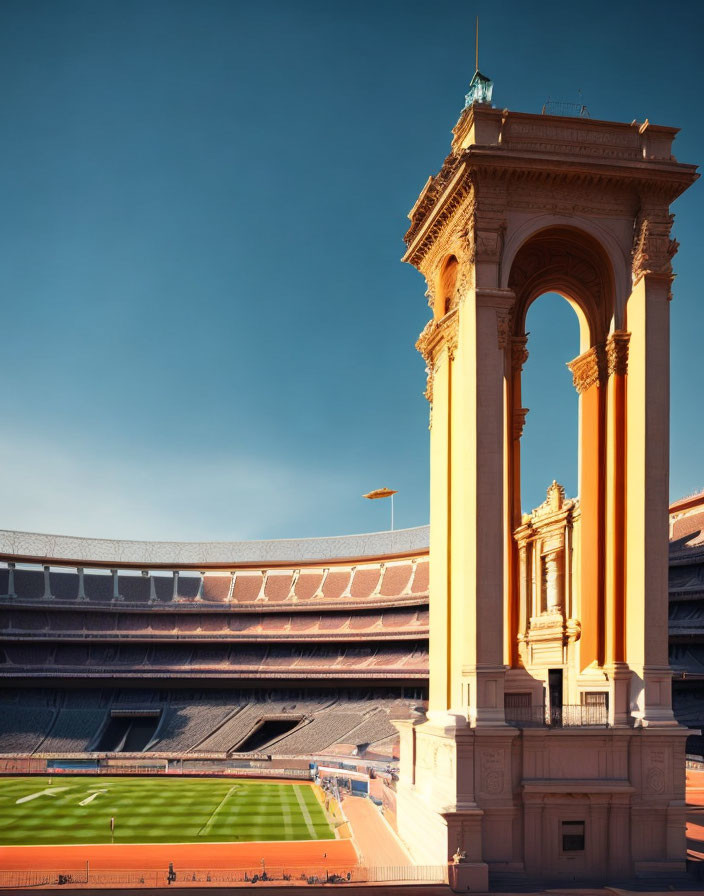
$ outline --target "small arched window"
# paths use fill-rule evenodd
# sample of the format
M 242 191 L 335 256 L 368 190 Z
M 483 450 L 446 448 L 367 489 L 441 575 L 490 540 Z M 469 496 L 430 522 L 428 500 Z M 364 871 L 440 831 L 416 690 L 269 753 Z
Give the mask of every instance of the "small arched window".
M 458 270 L 458 260 L 454 255 L 450 255 L 445 261 L 440 272 L 437 289 L 437 297 L 435 303 L 434 311 L 436 320 L 441 318 L 455 305 L 455 299 L 456 285 Z

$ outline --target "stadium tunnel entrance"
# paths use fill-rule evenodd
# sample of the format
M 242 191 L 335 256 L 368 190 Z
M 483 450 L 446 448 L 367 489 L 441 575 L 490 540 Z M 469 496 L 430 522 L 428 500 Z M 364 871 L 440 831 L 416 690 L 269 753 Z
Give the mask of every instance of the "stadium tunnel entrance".
M 154 738 L 158 727 L 161 715 L 158 711 L 150 712 L 135 712 L 113 711 L 97 740 L 97 745 L 93 748 L 100 752 L 141 752 L 145 750 Z
M 262 748 L 294 730 L 302 721 L 304 717 L 271 718 L 266 718 L 261 720 L 242 742 L 236 745 L 232 750 L 240 753 L 249 752 L 258 752 Z

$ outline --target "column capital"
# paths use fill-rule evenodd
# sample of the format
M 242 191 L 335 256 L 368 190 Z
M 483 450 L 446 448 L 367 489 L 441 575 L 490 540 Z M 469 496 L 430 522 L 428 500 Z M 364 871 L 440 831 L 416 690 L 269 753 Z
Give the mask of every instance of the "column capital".
M 606 377 L 606 353 L 603 345 L 594 345 L 566 365 L 573 375 L 573 383 L 578 393 L 582 394 L 595 385 L 602 385 Z
M 606 370 L 607 376 L 617 375 L 624 376 L 628 373 L 628 358 L 630 338 L 630 332 L 618 331 L 610 334 L 607 340 L 605 348 L 606 360 Z
M 512 336 L 511 345 L 511 364 L 513 372 L 520 373 L 529 357 L 529 353 L 527 347 L 528 335 Z
M 498 348 L 502 350 L 506 349 L 510 341 L 513 322 L 513 313 L 515 305 L 515 292 L 510 289 L 505 289 L 482 287 L 478 287 L 475 291 L 477 308 L 495 308 L 497 323 L 497 336 Z
M 678 242 L 670 237 L 670 233 L 674 217 L 665 203 L 650 203 L 642 207 L 636 223 L 632 253 L 632 272 L 634 285 L 646 275 L 654 275 L 666 278 L 668 282 L 668 291 L 673 278 L 672 260 L 679 246 Z
M 529 413 L 529 409 L 521 407 L 522 408 L 515 408 L 513 412 L 513 430 L 512 434 L 515 441 L 519 440 L 522 436 L 527 414 Z

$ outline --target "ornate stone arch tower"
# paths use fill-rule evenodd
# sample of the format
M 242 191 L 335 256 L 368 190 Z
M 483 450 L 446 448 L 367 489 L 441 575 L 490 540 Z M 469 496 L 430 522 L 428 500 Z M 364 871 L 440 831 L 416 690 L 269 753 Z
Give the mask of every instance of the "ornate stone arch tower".
M 684 870 L 684 731 L 672 716 L 667 634 L 669 368 L 669 317 L 674 253 L 669 206 L 696 178 L 695 169 L 671 156 L 674 128 L 516 113 L 475 102 L 465 108 L 455 128 L 451 151 L 438 175 L 430 178 L 411 212 L 405 259 L 425 276 L 432 315 L 417 344 L 428 366 L 427 397 L 431 405 L 430 686 L 428 722 L 402 724 L 399 829 L 420 861 L 444 862 L 459 849 L 467 858 L 453 868 L 461 888 L 485 886 L 487 872 L 606 877 Z M 526 312 L 533 301 L 548 290 L 562 294 L 578 313 L 582 353 L 569 364 L 579 396 L 579 497 L 569 501 L 554 482 L 542 507 L 524 515 L 520 500 L 520 443 L 526 412 L 521 400 L 521 369 L 527 357 Z

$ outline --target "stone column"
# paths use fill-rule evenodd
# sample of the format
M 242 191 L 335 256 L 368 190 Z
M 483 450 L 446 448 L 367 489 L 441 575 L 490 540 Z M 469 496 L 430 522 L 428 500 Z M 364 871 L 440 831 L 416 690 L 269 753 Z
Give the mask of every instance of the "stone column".
M 526 633 L 531 612 L 532 586 L 532 581 L 530 557 L 530 551 L 527 540 L 520 545 L 519 552 L 519 591 L 520 597 L 518 623 L 518 632 L 522 637 Z
M 626 634 L 628 663 L 634 674 L 631 684 L 631 713 L 645 725 L 675 725 L 671 702 L 671 672 L 668 659 L 668 535 L 669 479 L 669 287 L 671 278 L 646 274 L 636 282 L 627 305 L 627 320 L 630 333 L 627 409 L 627 503 Z
M 204 571 L 200 571 L 200 579 L 197 594 L 195 599 L 199 602 L 203 600 L 204 574 L 205 575 Z
M 544 561 L 546 565 L 546 571 L 547 611 L 553 613 L 559 613 L 563 611 L 564 607 L 564 577 L 563 573 L 564 549 L 557 551 L 553 551 L 544 557 Z
M 603 345 L 591 347 L 568 364 L 573 376 L 573 382 L 580 396 L 579 405 L 579 489 L 581 509 L 581 570 L 579 586 L 582 630 L 579 644 L 580 668 L 583 670 L 595 661 L 601 666 L 604 659 L 604 468 L 603 460 L 605 438 L 604 427 L 604 388 L 605 358 Z
M 173 574 L 173 578 L 172 601 L 178 601 L 178 587 L 179 571 L 174 569 Z
M 110 570 L 112 578 L 112 600 L 120 600 L 118 574 L 118 570 L 114 568 Z
M 429 639 L 429 717 L 446 715 L 452 705 L 450 665 L 452 661 L 450 637 L 452 622 L 452 588 L 449 569 L 451 558 L 451 509 L 450 486 L 451 464 L 450 446 L 452 437 L 450 408 L 452 401 L 452 362 L 446 350 L 442 350 L 434 362 L 431 398 L 432 427 L 430 441 L 430 552 L 429 589 L 433 597 L 430 602 Z
M 606 469 L 605 594 L 605 666 L 609 679 L 609 723 L 613 726 L 625 726 L 629 724 L 629 689 L 631 674 L 626 661 L 626 645 L 625 640 L 626 608 L 625 604 L 626 570 L 626 399 L 629 334 L 624 332 L 612 332 L 606 342 L 607 410 Z
M 469 690 L 469 717 L 474 726 L 505 725 L 503 699 L 505 670 L 504 657 L 505 590 L 504 569 L 511 532 L 506 531 L 506 511 L 504 499 L 505 446 L 505 385 L 510 325 L 509 314 L 515 298 L 511 290 L 480 288 L 468 297 L 461 309 L 458 355 L 457 389 L 463 400 L 453 405 L 453 472 L 452 491 L 454 532 L 452 582 L 457 596 L 452 608 L 461 607 L 464 618 L 459 630 L 453 625 L 453 651 L 459 659 L 459 671 Z
M 525 611 L 525 541 L 517 550 L 516 540 L 512 535 L 521 525 L 522 516 L 521 497 L 521 439 L 528 410 L 522 406 L 521 375 L 523 367 L 528 358 L 526 335 L 511 338 L 510 376 L 508 380 L 507 405 L 511 410 L 506 420 L 506 437 L 507 444 L 505 478 L 505 496 L 506 528 L 509 534 L 506 590 L 508 594 L 506 628 L 506 660 L 511 668 L 517 668 L 520 662 L 519 653 L 519 635 L 525 632 L 525 623 L 520 620 Z
M 428 373 L 426 396 L 431 403 L 430 472 L 430 517 L 431 521 L 430 564 L 430 591 L 433 596 L 430 602 L 429 689 L 429 717 L 442 725 L 455 725 L 454 716 L 466 716 L 466 705 L 463 701 L 458 657 L 453 640 L 457 628 L 462 628 L 462 603 L 456 599 L 451 572 L 454 560 L 453 532 L 456 522 L 454 518 L 453 472 L 456 436 L 454 407 L 457 394 L 456 358 L 459 324 L 459 309 L 455 307 L 438 320 L 434 318 L 425 327 L 416 344 L 426 362 Z

